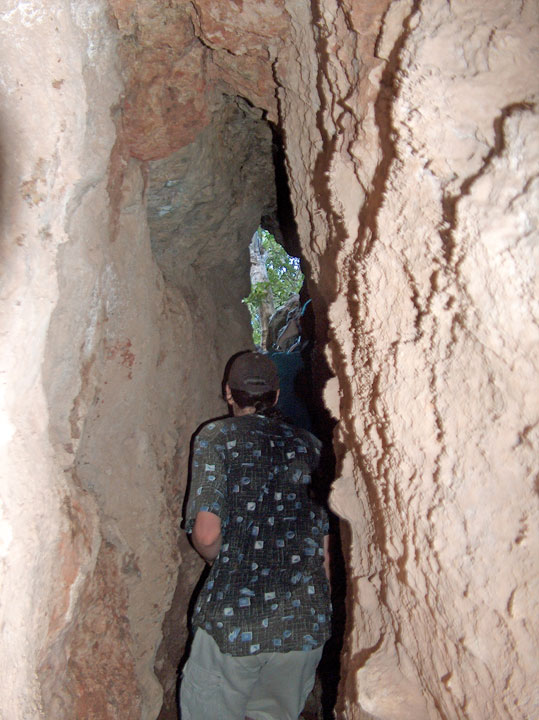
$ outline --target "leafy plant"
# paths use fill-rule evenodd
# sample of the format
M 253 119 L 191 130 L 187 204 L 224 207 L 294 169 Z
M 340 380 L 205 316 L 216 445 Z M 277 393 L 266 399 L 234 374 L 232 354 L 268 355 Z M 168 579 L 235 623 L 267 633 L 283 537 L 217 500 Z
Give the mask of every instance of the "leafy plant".
M 261 345 L 263 333 L 261 309 L 264 304 L 269 304 L 275 311 L 283 306 L 293 294 L 299 293 L 304 281 L 304 276 L 300 269 L 300 262 L 298 258 L 289 256 L 281 245 L 277 242 L 272 234 L 259 227 L 258 232 L 266 271 L 267 279 L 253 284 L 249 295 L 243 301 L 250 311 L 253 330 L 253 339 L 256 345 Z

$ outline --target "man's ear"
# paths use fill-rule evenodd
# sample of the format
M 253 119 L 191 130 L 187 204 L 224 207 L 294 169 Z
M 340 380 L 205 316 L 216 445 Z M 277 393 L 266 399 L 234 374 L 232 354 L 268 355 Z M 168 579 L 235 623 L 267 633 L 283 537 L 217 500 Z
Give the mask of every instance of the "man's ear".
M 274 407 L 277 403 L 279 398 L 280 393 L 280 389 L 279 388 L 276 392 L 276 396 L 273 405 Z
M 226 400 L 228 404 L 232 405 L 233 401 L 233 399 L 230 387 L 228 383 L 226 383 L 225 386 L 225 394 Z

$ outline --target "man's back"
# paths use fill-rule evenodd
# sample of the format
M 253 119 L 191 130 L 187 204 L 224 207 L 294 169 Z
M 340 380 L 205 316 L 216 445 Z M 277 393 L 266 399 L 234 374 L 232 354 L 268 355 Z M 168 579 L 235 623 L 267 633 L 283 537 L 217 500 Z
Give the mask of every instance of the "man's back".
M 329 592 L 323 564 L 324 559 L 323 538 L 328 532 L 326 512 L 312 501 L 309 495 L 310 475 L 318 464 L 319 443 L 311 434 L 276 420 L 255 414 L 216 421 L 208 424 L 198 433 L 195 441 L 192 466 L 192 485 L 186 528 L 191 529 L 197 513 L 203 511 L 214 513 L 222 519 L 222 548 L 197 603 L 193 623 L 210 633 L 223 652 L 239 656 L 265 652 L 285 652 L 291 650 L 309 650 L 323 644 L 329 636 Z

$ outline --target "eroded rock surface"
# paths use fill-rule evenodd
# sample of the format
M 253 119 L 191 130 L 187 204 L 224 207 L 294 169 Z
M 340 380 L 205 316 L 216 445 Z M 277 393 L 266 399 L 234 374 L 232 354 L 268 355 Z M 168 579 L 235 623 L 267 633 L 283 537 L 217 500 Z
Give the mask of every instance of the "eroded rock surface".
M 188 556 L 183 573 L 182 619 L 169 646 L 186 643 L 186 605 L 203 564 L 185 542 L 179 546 L 181 512 L 191 433 L 203 419 L 226 412 L 219 393 L 222 369 L 230 354 L 251 344 L 248 313 L 240 298 L 248 292 L 248 244 L 262 214 L 274 206 L 271 178 L 271 132 L 246 100 L 223 101 L 223 93 L 204 99 L 205 139 L 213 151 L 202 164 L 203 146 L 184 151 L 184 157 L 199 151 L 182 183 L 200 221 L 172 238 L 184 251 L 184 261 L 164 267 L 156 244 L 152 253 L 147 208 L 155 167 L 145 166 L 132 142 L 137 119 L 130 114 L 128 79 L 136 67 L 126 63 L 125 35 L 117 27 L 106 3 L 57 3 L 32 10 L 16 5 L 2 15 L 6 82 L 4 176 L 15 178 L 4 190 L 6 230 L 3 293 L 4 370 L 12 377 L 3 407 L 5 436 L 10 443 L 2 483 L 3 622 L 9 628 L 3 645 L 1 707 L 11 718 L 56 717 L 157 718 L 163 703 L 163 685 L 173 699 L 177 660 L 162 644 L 164 618 L 174 598 L 183 554 Z M 155 158 L 189 144 L 190 137 L 169 128 L 163 145 L 162 122 L 153 117 L 140 136 Z M 204 184 L 222 193 L 200 209 Z M 185 93 L 196 80 L 198 69 L 185 84 Z M 252 130 L 238 131 L 246 117 Z M 215 311 L 229 309 L 227 322 Z M 17 47 L 28 48 L 24 63 Z
M 222 368 L 229 354 L 250 344 L 247 312 L 241 301 L 248 285 L 248 244 L 262 214 L 275 212 L 269 121 L 282 123 L 290 190 L 320 335 L 329 338 L 326 354 L 335 374 L 325 389 L 326 403 L 339 423 L 335 434 L 338 472 L 330 503 L 342 518 L 348 577 L 347 624 L 337 718 L 531 720 L 537 712 L 538 403 L 539 311 L 537 304 L 538 190 L 538 11 L 536 2 L 381 0 L 367 5 L 349 0 L 208 2 L 142 0 L 11 2 L 2 9 L 2 360 L 0 541 L 2 638 L 0 712 L 11 720 L 92 718 L 173 719 L 176 665 L 187 636 L 185 609 L 202 564 L 179 530 L 191 433 L 202 420 L 225 411 L 219 392 Z
M 343 449 L 331 504 L 350 526 L 349 624 L 338 713 L 344 717 L 409 718 L 532 718 L 537 711 L 536 578 L 532 570 L 538 550 L 537 455 L 538 384 L 537 221 L 539 202 L 536 170 L 538 153 L 537 6 L 533 3 L 385 3 L 366 12 L 347 3 L 318 4 L 318 39 L 306 30 L 305 10 L 289 2 L 295 36 L 277 75 L 283 82 L 282 104 L 292 166 L 292 188 L 302 241 L 329 309 L 332 339 L 327 352 L 337 377 L 326 389 L 326 400 L 340 421 L 336 439 Z M 318 55 L 318 69 L 307 88 L 299 85 L 300 47 Z M 296 118 L 300 112 L 310 118 L 299 134 Z M 308 191 L 314 181 L 319 196 Z
M 214 103 L 219 104 L 222 92 L 245 98 L 254 106 L 264 110 L 271 121 L 277 122 L 277 104 L 271 66 L 286 34 L 288 18 L 281 0 L 271 0 L 262 5 L 251 2 L 224 2 L 173 0 L 165 5 L 158 0 L 110 0 L 111 9 L 121 35 L 120 54 L 126 85 L 126 96 L 122 108 L 122 126 L 131 152 L 135 157 L 146 160 L 164 157 L 195 140 L 199 133 L 210 121 Z

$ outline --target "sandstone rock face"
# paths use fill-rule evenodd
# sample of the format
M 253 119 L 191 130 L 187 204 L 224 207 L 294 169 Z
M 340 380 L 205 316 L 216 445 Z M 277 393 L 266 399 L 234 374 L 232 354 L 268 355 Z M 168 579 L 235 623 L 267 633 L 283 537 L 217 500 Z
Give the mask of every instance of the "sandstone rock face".
M 42 371 L 49 341 L 49 323 L 59 301 L 60 291 L 56 262 L 60 248 L 69 241 L 69 224 L 76 208 L 93 208 L 95 218 L 106 205 L 106 170 L 114 136 L 109 110 L 119 93 L 118 77 L 113 71 L 114 45 L 97 3 L 81 3 L 71 9 L 67 3 L 23 4 L 13 2 L 3 6 L 1 17 L 3 110 L 2 133 L 2 365 L 2 495 L 1 499 L 2 611 L 2 645 L 0 706 L 3 717 L 30 718 L 47 716 L 70 717 L 74 700 L 65 698 L 69 712 L 64 712 L 49 692 L 55 681 L 54 672 L 66 673 L 70 645 L 64 641 L 77 621 L 78 601 L 91 584 L 93 573 L 102 574 L 109 560 L 101 553 L 96 503 L 70 476 L 73 448 L 53 447 L 49 435 L 59 416 L 52 418 Z M 67 362 L 63 366 L 65 389 L 75 401 L 84 371 L 81 365 Z M 123 612 L 124 600 L 120 589 L 110 602 L 111 617 Z M 116 653 L 129 668 L 130 653 L 119 646 Z M 41 667 L 47 677 L 42 687 L 38 677 Z M 66 353 L 83 352 L 80 344 Z M 70 404 L 66 397 L 62 409 Z
M 248 244 L 261 216 L 275 211 L 270 121 L 282 123 L 294 213 L 321 336 L 335 376 L 325 388 L 325 400 L 338 422 L 335 435 L 338 471 L 330 502 L 341 518 L 348 573 L 347 624 L 337 718 L 390 720 L 531 719 L 537 714 L 537 634 L 539 325 L 537 266 L 539 205 L 538 11 L 536 2 L 383 0 L 367 4 L 350 0 L 188 1 L 127 0 L 8 0 L 0 12 L 2 103 L 2 349 L 0 423 L 0 621 L 2 628 L 0 716 L 13 720 L 174 719 L 175 672 L 187 638 L 186 607 L 203 565 L 179 530 L 191 433 L 202 420 L 225 411 L 219 392 L 222 369 L 230 354 L 250 344 L 248 314 L 241 301 L 248 287 Z
M 7 629 L 2 654 L 1 714 L 11 718 L 157 718 L 163 702 L 163 689 L 154 672 L 166 613 L 175 594 L 182 552 L 186 555 L 181 626 L 173 628 L 176 645 L 187 637 L 186 605 L 203 564 L 180 536 L 179 527 L 191 433 L 203 419 L 226 411 L 220 396 L 221 373 L 229 355 L 251 344 L 248 312 L 240 303 L 248 288 L 248 244 L 262 214 L 272 207 L 274 190 L 265 175 L 271 167 L 271 132 L 245 100 L 227 115 L 214 99 L 204 137 L 213 154 L 186 174 L 184 204 L 203 185 L 221 186 L 222 204 L 214 209 L 206 197 L 207 222 L 173 238 L 184 245 L 184 261 L 162 271 L 152 255 L 146 198 L 153 195 L 155 168 L 142 165 L 131 145 L 132 129 L 118 111 L 126 85 L 115 69 L 124 47 L 105 4 L 60 2 L 31 9 L 16 5 L 3 15 L 6 150 L 3 168 L 5 220 L 3 300 L 3 369 L 7 376 L 2 425 L 7 454 L 2 466 L 2 623 Z M 173 698 L 176 665 L 159 677 Z M 229 308 L 229 326 L 215 311 L 216 301 Z M 220 133 L 230 135 L 227 144 L 211 139 Z M 166 649 L 159 653 L 158 670 L 163 670 Z M 238 258 L 237 271 L 222 265 Z M 253 129 L 237 130 L 247 117 Z
M 365 12 L 356 3 L 317 3 L 317 34 L 310 33 L 307 10 L 289 2 L 294 38 L 278 65 L 293 192 L 302 242 L 329 310 L 332 340 L 327 351 L 337 378 L 326 389 L 326 400 L 340 421 L 336 438 L 343 451 L 331 505 L 348 522 L 349 614 L 338 715 L 347 718 L 529 718 L 537 714 L 537 577 L 533 569 L 538 557 L 537 421 L 539 412 L 537 275 L 538 237 L 537 5 L 533 3 L 381 3 Z M 319 69 L 311 71 L 307 89 L 298 83 L 304 55 L 317 55 Z M 308 117 L 300 135 L 296 118 Z
M 119 50 L 126 81 L 126 94 L 123 106 L 122 121 L 125 137 L 134 156 L 146 160 L 161 158 L 194 141 L 201 129 L 209 123 L 213 106 L 223 92 L 243 97 L 253 105 L 264 110 L 274 123 L 277 119 L 277 104 L 271 67 L 287 29 L 287 19 L 282 0 L 271 0 L 262 4 L 228 0 L 222 4 L 204 0 L 195 3 L 182 0 L 173 0 L 164 6 L 160 0 L 108 0 L 122 38 Z

